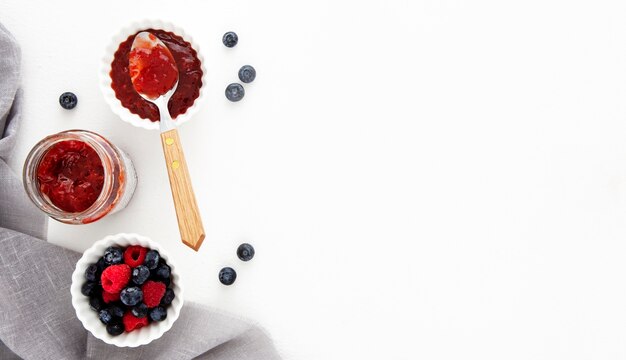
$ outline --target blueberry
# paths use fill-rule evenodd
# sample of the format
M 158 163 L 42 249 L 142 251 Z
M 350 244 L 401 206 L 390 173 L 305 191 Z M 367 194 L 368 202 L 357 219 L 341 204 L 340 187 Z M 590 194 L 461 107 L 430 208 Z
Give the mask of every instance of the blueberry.
M 83 284 L 81 288 L 81 293 L 86 296 L 92 296 L 97 293 L 97 287 L 95 283 L 96 282 L 87 282 Z
M 113 336 L 116 336 L 121 334 L 124 333 L 124 328 L 123 324 L 119 323 L 114 323 L 106 326 L 106 329 L 109 334 Z
M 254 256 L 255 254 L 255 250 L 253 246 L 247 243 L 243 243 L 238 247 L 237 251 L 237 255 L 239 259 L 243 261 L 247 261 L 251 260 Z
M 127 287 L 121 291 L 120 295 L 120 299 L 123 304 L 129 306 L 135 306 L 143 300 L 143 293 L 141 289 L 137 287 Z
M 241 100 L 244 96 L 245 95 L 245 91 L 242 85 L 237 83 L 232 83 L 227 86 L 227 87 L 225 91 L 225 95 L 227 99 L 233 102 L 237 102 Z
M 85 276 L 86 280 L 90 282 L 94 282 L 97 279 L 98 267 L 96 264 L 91 264 L 86 268 L 85 272 Z
M 166 287 L 169 287 L 171 283 L 171 277 L 167 277 L 169 278 L 163 278 L 165 279 L 159 278 L 156 279 L 156 280 L 165 284 Z
M 90 307 L 91 309 L 95 311 L 99 311 L 103 308 L 104 304 L 102 300 L 98 297 L 91 297 L 89 301 Z
M 77 97 L 74 93 L 70 92 L 64 92 L 59 98 L 59 102 L 61 106 L 65 109 L 69 110 L 74 108 L 77 104 Z
M 165 264 L 161 264 L 156 270 L 156 274 L 159 278 L 164 279 L 169 278 L 171 273 L 171 270 L 169 266 Z
M 167 318 L 167 312 L 164 307 L 160 306 L 159 306 L 152 309 L 149 314 L 151 319 L 154 321 L 161 321 Z
M 150 271 L 147 266 L 143 265 L 139 265 L 139 266 L 133 269 L 132 272 L 132 281 L 137 285 L 141 285 L 148 279 L 150 275 Z
M 113 321 L 114 319 L 113 315 L 112 314 L 109 309 L 103 309 L 99 311 L 99 318 L 102 323 L 106 325 L 107 325 Z
M 144 262 L 144 266 L 145 264 L 150 270 L 154 270 L 158 265 L 160 257 L 159 252 L 155 250 L 151 250 L 147 252 Z
M 174 291 L 172 289 L 168 288 L 163 296 L 161 300 L 161 305 L 167 305 L 171 304 L 171 303 L 175 297 Z
M 256 74 L 256 70 L 250 65 L 245 65 L 240 68 L 240 69 L 238 73 L 238 76 L 240 80 L 244 83 L 249 83 L 255 80 Z
M 123 250 L 117 247 L 108 247 L 105 251 L 104 256 L 104 260 L 106 264 L 110 265 L 117 264 L 121 264 L 123 261 Z
M 104 258 L 105 257 L 101 257 L 97 262 L 96 264 L 98 268 L 98 272 L 102 273 L 104 270 L 105 269 L 109 266 L 106 262 Z
M 108 311 L 109 309 L 110 314 L 114 316 L 115 317 L 122 318 L 124 314 L 124 312 L 123 308 L 119 305 L 110 305 Z
M 226 268 L 221 269 L 219 273 L 219 280 L 222 284 L 227 285 L 231 285 L 235 282 L 237 275 L 234 269 L 233 269 L 229 267 L 224 267 Z
M 131 309 L 131 312 L 135 317 L 140 318 L 146 317 L 148 314 L 149 309 L 145 303 L 140 303 Z
M 235 46 L 238 42 L 238 37 L 236 33 L 231 31 L 224 33 L 222 40 L 223 44 L 227 47 L 231 48 Z

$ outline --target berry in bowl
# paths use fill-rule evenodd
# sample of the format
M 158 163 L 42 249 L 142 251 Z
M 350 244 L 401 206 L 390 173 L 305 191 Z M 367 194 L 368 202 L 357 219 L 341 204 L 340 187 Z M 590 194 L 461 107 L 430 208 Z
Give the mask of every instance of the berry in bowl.
M 124 29 L 115 37 L 107 48 L 101 64 L 100 79 L 101 89 L 112 110 L 123 120 L 136 126 L 148 129 L 159 129 L 159 111 L 156 105 L 142 98 L 135 89 L 131 80 L 131 72 L 129 68 L 129 57 L 132 45 L 136 35 L 144 31 L 150 32 L 166 45 L 172 54 L 177 67 L 179 78 L 176 90 L 168 102 L 168 108 L 172 117 L 178 125 L 188 120 L 198 109 L 202 96 L 205 71 L 198 45 L 181 29 L 169 23 L 158 21 L 142 21 Z
M 118 234 L 99 241 L 86 251 L 78 262 L 72 277 L 72 303 L 79 319 L 87 330 L 96 337 L 107 343 L 122 347 L 134 347 L 147 344 L 163 335 L 173 324 L 178 317 L 183 304 L 181 284 L 174 265 L 164 250 L 156 243 L 145 237 L 135 234 Z

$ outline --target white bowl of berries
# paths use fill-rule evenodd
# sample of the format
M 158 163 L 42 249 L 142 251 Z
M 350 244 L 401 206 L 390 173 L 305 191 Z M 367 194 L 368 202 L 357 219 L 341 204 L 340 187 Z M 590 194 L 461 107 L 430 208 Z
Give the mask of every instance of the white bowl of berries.
M 170 329 L 179 316 L 183 303 L 183 289 L 175 265 L 164 249 L 155 242 L 146 237 L 135 234 L 122 233 L 109 236 L 96 242 L 86 251 L 77 263 L 73 274 L 71 287 L 72 303 L 83 326 L 97 338 L 109 344 L 121 347 L 135 347 L 147 344 L 160 337 Z

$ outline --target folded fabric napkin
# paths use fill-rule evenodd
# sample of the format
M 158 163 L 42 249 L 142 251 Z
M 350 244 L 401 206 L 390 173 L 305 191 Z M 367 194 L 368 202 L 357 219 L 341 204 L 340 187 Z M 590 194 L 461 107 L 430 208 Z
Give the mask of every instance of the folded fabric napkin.
M 45 236 L 47 218 L 30 203 L 19 179 L 5 163 L 14 145 L 20 114 L 21 92 L 18 88 L 20 55 L 19 49 L 14 39 L 0 23 L 0 359 L 193 359 L 281 359 L 268 336 L 260 327 L 242 319 L 198 304 L 186 302 L 177 321 L 163 337 L 149 344 L 135 348 L 119 348 L 100 341 L 87 332 L 77 318 L 71 303 L 70 288 L 72 272 L 81 254 L 52 245 L 41 239 Z

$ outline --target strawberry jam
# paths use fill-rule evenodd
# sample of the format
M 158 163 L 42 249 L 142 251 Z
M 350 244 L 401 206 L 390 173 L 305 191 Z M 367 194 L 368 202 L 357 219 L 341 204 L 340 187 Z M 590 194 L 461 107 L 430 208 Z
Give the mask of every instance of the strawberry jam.
M 174 120 L 178 115 L 185 113 L 199 95 L 199 91 L 202 84 L 202 74 L 201 64 L 196 52 L 183 38 L 173 33 L 154 29 L 141 30 L 147 31 L 155 35 L 165 44 L 172 54 L 178 71 L 178 85 L 168 104 L 169 112 Z M 129 57 L 132 45 L 136 34 L 133 34 L 120 44 L 115 54 L 111 66 L 110 76 L 112 80 L 112 88 L 123 106 L 133 113 L 143 118 L 153 121 L 159 121 L 159 111 L 156 105 L 144 99 L 138 94 L 133 85 L 129 68 Z
M 102 191 L 104 180 L 104 171 L 102 161 L 94 149 L 84 142 L 75 140 L 66 140 L 54 144 L 41 159 L 37 168 L 37 176 L 40 192 L 48 198 L 50 202 L 63 211 L 74 213 L 81 212 L 89 208 L 97 199 Z
M 134 41 L 134 46 L 129 55 L 129 74 L 134 87 L 137 92 L 146 96 L 151 99 L 155 99 L 164 94 L 174 87 L 178 78 L 178 70 L 174 59 L 170 52 L 160 44 L 154 42 L 156 39 L 153 34 L 147 34 L 146 38 L 137 36 Z

